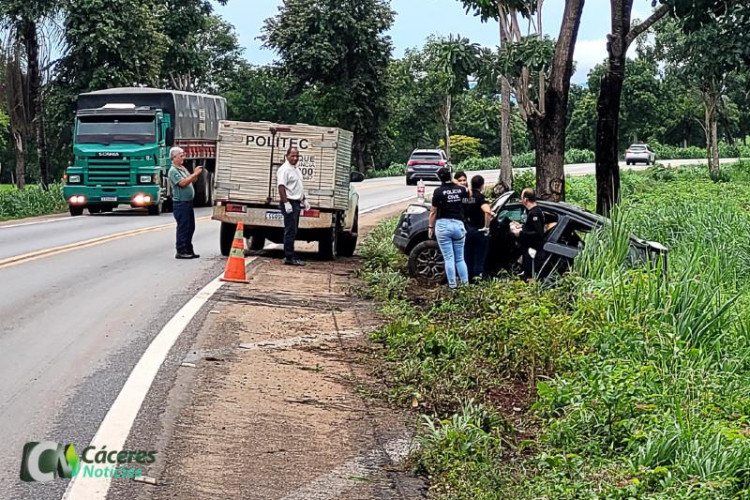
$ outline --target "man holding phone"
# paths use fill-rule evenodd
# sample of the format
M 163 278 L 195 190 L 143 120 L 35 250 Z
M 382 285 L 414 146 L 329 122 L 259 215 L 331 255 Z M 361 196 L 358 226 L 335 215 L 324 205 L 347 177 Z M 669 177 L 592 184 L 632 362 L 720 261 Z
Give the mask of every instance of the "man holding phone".
M 171 185 L 173 205 L 173 214 L 177 223 L 176 238 L 176 259 L 191 259 L 201 257 L 194 252 L 192 238 L 195 231 L 195 219 L 193 207 L 193 201 L 195 193 L 193 185 L 202 174 L 204 169 L 200 166 L 196 166 L 192 174 L 183 166 L 186 155 L 183 149 L 179 147 L 174 147 L 169 151 L 172 165 L 167 174 Z

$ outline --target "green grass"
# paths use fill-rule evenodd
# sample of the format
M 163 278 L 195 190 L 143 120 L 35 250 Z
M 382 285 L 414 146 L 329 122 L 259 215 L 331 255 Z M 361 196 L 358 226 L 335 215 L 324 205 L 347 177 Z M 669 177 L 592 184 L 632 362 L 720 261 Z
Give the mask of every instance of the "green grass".
M 4 185 L 0 186 L 0 220 L 6 220 L 45 215 L 53 213 L 65 212 L 67 205 L 62 195 L 62 184 L 51 184 L 48 190 L 44 190 L 38 185 L 28 185 L 22 190 L 17 190 L 14 186 Z
M 747 229 L 750 225 L 750 163 L 724 168 L 724 182 L 714 183 L 702 168 L 655 169 L 623 175 L 623 203 L 610 226 L 590 238 L 572 273 L 555 286 L 530 286 L 509 278 L 466 288 L 453 295 L 441 290 L 422 290 L 403 275 L 403 261 L 386 246 L 392 227 L 384 226 L 366 242 L 365 292 L 380 300 L 389 323 L 372 336 L 383 348 L 379 353 L 391 400 L 401 406 L 416 400 L 423 416 L 419 434 L 420 450 L 414 459 L 419 471 L 428 477 L 434 498 L 750 498 L 750 242 Z M 669 273 L 627 266 L 627 237 L 631 233 L 669 245 Z M 594 182 L 590 177 L 568 179 L 567 200 L 592 207 Z

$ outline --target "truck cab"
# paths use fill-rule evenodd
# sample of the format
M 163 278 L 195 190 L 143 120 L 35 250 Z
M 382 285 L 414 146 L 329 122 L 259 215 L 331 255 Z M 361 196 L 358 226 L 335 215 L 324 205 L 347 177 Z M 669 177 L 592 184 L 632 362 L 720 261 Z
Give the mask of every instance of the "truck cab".
M 166 175 L 171 164 L 169 153 L 171 147 L 178 146 L 184 149 L 187 156 L 184 166 L 191 172 L 199 165 L 204 167 L 204 172 L 194 184 L 196 207 L 213 205 L 215 163 L 219 121 L 226 118 L 226 102 L 224 97 L 178 91 L 139 87 L 123 87 L 85 93 L 78 96 L 73 139 L 74 161 L 66 171 L 63 192 L 72 215 L 81 215 L 86 207 L 91 214 L 111 210 L 120 205 L 147 209 L 150 214 L 157 215 L 171 209 L 171 189 Z
M 85 207 L 92 213 L 111 210 L 121 204 L 147 208 L 150 214 L 158 215 L 162 210 L 167 194 L 166 170 L 169 164 L 167 147 L 167 134 L 171 126 L 170 117 L 161 110 L 131 105 L 106 105 L 102 108 L 78 110 L 74 130 L 74 163 L 67 169 L 64 195 L 69 204 L 71 215 L 80 215 Z

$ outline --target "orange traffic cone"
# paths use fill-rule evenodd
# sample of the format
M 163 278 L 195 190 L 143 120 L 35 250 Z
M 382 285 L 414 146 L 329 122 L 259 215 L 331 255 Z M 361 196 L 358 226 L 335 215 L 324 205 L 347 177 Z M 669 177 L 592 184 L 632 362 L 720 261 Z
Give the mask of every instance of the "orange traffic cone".
M 229 257 L 226 266 L 224 275 L 220 281 L 240 283 L 249 283 L 246 274 L 244 252 L 244 228 L 242 222 L 238 222 L 236 231 Z

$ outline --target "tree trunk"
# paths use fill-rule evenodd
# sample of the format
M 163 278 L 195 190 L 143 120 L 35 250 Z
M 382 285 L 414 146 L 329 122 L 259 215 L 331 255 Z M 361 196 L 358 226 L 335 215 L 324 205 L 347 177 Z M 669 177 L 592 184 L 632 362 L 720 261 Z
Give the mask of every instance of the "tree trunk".
M 451 94 L 447 94 L 446 99 L 445 108 L 443 112 L 443 116 L 445 139 L 445 151 L 448 158 L 450 161 L 451 155 L 450 130 L 451 111 L 452 103 L 452 98 Z
M 508 189 L 512 189 L 512 181 L 513 177 L 512 170 L 512 150 L 511 127 L 511 89 L 509 81 L 505 77 L 501 77 L 501 97 L 502 101 L 501 116 L 500 146 L 501 150 L 500 168 L 498 184 L 503 185 Z
M 608 216 L 613 206 L 619 202 L 620 186 L 620 172 L 618 160 L 619 116 L 623 86 L 625 75 L 627 46 L 626 36 L 630 28 L 630 20 L 632 8 L 632 0 L 611 0 L 612 32 L 607 43 L 608 57 L 608 68 L 602 81 L 597 106 L 597 115 L 595 163 L 597 202 L 596 209 L 598 214 Z
M 718 144 L 717 105 L 718 99 L 710 90 L 703 93 L 705 112 L 705 128 L 709 171 L 712 177 L 718 175 L 720 168 L 718 154 Z
M 597 106 L 596 150 L 595 154 L 597 189 L 597 213 L 608 216 L 613 206 L 619 202 L 620 192 L 620 175 L 618 159 L 619 121 L 623 84 L 625 77 L 627 51 L 632 42 L 668 13 L 669 7 L 664 5 L 651 14 L 645 21 L 631 28 L 631 20 L 633 0 L 610 0 L 611 8 L 611 33 L 608 38 L 607 48 L 608 54 L 608 68 L 602 81 Z M 633 137 L 634 142 L 638 141 L 638 137 Z
M 23 37 L 25 45 L 27 58 L 27 68 L 29 95 L 30 115 L 35 131 L 36 142 L 42 187 L 47 187 L 50 180 L 49 176 L 48 155 L 44 123 L 42 85 L 39 57 L 39 42 L 36 22 L 27 18 L 22 24 Z
M 513 177 L 512 170 L 512 148 L 511 125 L 511 86 L 509 80 L 504 76 L 500 76 L 501 100 L 501 119 L 500 142 L 500 167 L 498 180 L 498 184 L 501 188 L 511 190 Z M 501 48 L 508 44 L 508 34 L 503 27 L 505 23 L 498 19 L 499 35 Z M 498 1 L 498 10 L 500 15 L 504 16 L 502 5 Z
M 535 131 L 536 143 L 536 165 L 537 193 L 541 199 L 560 201 L 565 199 L 564 159 L 567 107 L 573 67 L 573 55 L 581 20 L 581 15 L 585 0 L 566 0 L 560 32 L 555 48 L 548 86 L 542 97 L 543 103 L 540 116 L 528 117 Z
M 565 183 L 564 164 L 566 113 L 558 111 L 562 105 L 563 97 L 559 94 L 548 91 L 546 102 L 548 111 L 545 117 L 532 119 L 532 128 L 536 143 L 536 191 L 539 198 L 552 201 L 565 201 Z
M 15 152 L 15 156 L 16 166 L 15 170 L 16 178 L 16 185 L 18 189 L 24 189 L 26 182 L 26 165 L 25 144 L 25 140 L 22 133 L 14 129 L 13 133 Z

